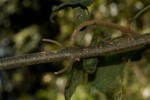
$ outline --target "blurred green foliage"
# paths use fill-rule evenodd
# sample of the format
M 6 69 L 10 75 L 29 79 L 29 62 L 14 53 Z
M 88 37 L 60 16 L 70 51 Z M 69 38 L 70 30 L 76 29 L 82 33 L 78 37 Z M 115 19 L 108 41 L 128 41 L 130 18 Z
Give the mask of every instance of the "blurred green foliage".
M 31 0 L 0 0 L 0 58 L 5 57 L 18 55 L 22 55 L 28 53 L 50 50 L 58 49 L 57 45 L 44 43 L 40 40 L 43 38 L 48 38 L 56 40 L 66 45 L 74 28 L 74 24 L 73 15 L 72 9 L 68 8 L 61 10 L 58 14 L 54 19 L 56 23 L 50 23 L 49 18 L 53 6 L 58 5 L 65 0 Z M 13 69 L 5 70 L 0 70 L 0 100 L 60 100 L 64 100 L 64 90 L 67 79 L 65 73 L 61 75 L 55 75 L 52 73 L 59 70 L 68 64 L 66 60 L 65 62 L 54 63 L 50 63 L 35 65 L 24 68 Z M 144 52 L 141 60 L 137 62 L 128 62 L 125 67 L 123 85 L 121 86 L 122 90 L 117 93 L 118 97 L 120 95 L 126 100 L 150 100 L 150 76 L 150 57 L 150 51 L 148 50 Z M 128 26 L 128 21 L 134 17 L 137 13 L 145 7 L 150 4 L 149 0 L 96 0 L 92 5 L 88 7 L 91 19 L 104 20 L 110 21 L 117 24 L 124 25 Z M 93 88 L 85 88 L 85 86 L 79 85 L 77 89 L 72 98 L 72 100 L 110 100 L 112 94 L 108 93 L 105 95 L 99 92 Z M 150 33 L 150 9 L 143 13 L 136 19 L 131 23 L 130 27 L 135 30 L 142 33 Z M 113 33 L 112 37 L 118 36 L 119 32 L 117 31 L 107 29 L 107 33 Z M 84 43 L 87 39 L 85 37 L 90 35 L 85 35 L 81 39 Z M 106 27 L 101 29 L 106 31 Z

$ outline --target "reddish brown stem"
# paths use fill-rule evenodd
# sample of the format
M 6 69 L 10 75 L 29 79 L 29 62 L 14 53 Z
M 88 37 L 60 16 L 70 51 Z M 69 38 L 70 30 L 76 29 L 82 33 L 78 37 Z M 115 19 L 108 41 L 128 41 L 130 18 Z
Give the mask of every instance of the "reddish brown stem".
M 73 32 L 71 37 L 69 46 L 73 46 L 77 35 L 81 29 L 87 26 L 92 25 L 99 25 L 111 28 L 121 31 L 123 34 L 130 34 L 137 35 L 141 34 L 132 30 L 128 27 L 122 26 L 112 23 L 104 21 L 99 21 L 89 20 L 91 21 L 86 21 L 82 23 L 78 26 L 76 28 Z

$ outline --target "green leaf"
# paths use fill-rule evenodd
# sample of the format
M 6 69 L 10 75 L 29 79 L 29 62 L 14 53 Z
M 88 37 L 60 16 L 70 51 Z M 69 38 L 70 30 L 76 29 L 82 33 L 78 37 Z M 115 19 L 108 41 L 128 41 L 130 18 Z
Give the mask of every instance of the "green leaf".
M 91 85 L 97 89 L 99 91 L 105 93 L 109 91 L 111 90 L 109 89 L 112 89 L 114 84 L 113 84 L 116 78 L 123 73 L 124 65 L 126 64 L 122 63 L 118 65 L 111 65 L 103 67 L 97 68 L 97 71 L 95 76 L 96 76 L 94 80 L 91 82 L 90 81 L 90 85 Z
M 68 79 L 68 81 L 65 88 L 65 100 L 70 100 L 70 99 L 72 95 L 75 91 L 77 87 L 78 84 L 81 83 L 82 79 L 83 81 L 83 70 L 81 64 L 82 66 L 81 62 L 75 62 L 72 67 L 72 69 L 70 75 Z
M 117 77 L 121 76 L 123 73 L 124 67 L 126 63 L 125 61 L 128 60 L 129 56 L 126 57 L 122 55 L 126 54 L 124 53 L 120 54 L 116 54 L 104 57 L 101 57 L 99 60 L 98 66 L 95 74 L 91 75 L 89 75 L 89 85 L 96 88 L 97 90 L 101 92 L 106 93 L 111 90 L 115 88 L 114 85 L 114 83 Z
M 65 98 L 66 100 L 70 100 L 70 99 L 72 95 L 75 91 L 77 87 L 78 84 L 81 83 L 82 80 L 83 82 L 84 78 L 83 79 L 84 75 L 82 64 L 82 61 L 78 62 L 76 62 L 74 63 L 69 77 L 68 82 L 66 85 L 65 92 Z M 86 13 L 85 9 L 79 6 L 80 7 L 75 7 L 73 10 L 73 15 L 75 26 L 77 26 L 81 23 L 85 21 L 89 20 L 89 16 L 87 12 Z M 77 4 L 81 2 L 82 0 L 77 0 L 79 1 L 75 0 L 70 0 L 70 2 L 74 4 L 77 3 Z M 65 3 L 64 5 L 66 5 Z M 85 1 L 87 0 L 84 0 Z
M 91 58 L 87 59 L 84 59 L 83 62 L 83 67 L 84 71 L 90 74 L 94 73 L 97 67 L 98 59 L 96 58 Z
M 99 91 L 105 93 L 109 91 L 114 87 L 114 83 L 117 77 L 121 75 L 122 75 L 125 63 L 125 61 L 127 61 L 130 57 L 130 52 L 124 53 L 114 54 L 103 57 L 98 58 L 94 58 L 94 59 L 98 59 L 98 63 L 97 65 L 96 72 L 92 74 L 89 74 L 88 77 L 89 85 L 96 88 Z M 98 29 L 95 29 L 94 36 L 93 36 L 91 45 L 97 44 L 101 41 L 103 41 L 102 39 L 108 38 L 106 37 L 110 35 L 108 34 L 107 33 L 105 37 L 105 33 L 102 33 L 100 29 L 96 28 Z M 86 66 L 89 67 L 90 63 L 89 65 Z M 99 29 L 99 33 L 98 31 Z
M 95 0 L 79 0 L 81 5 L 86 7 L 91 5 Z
M 96 58 L 86 58 L 88 59 L 83 59 L 83 68 L 85 71 L 86 72 L 89 74 L 90 74 L 94 73 L 97 67 L 98 61 L 98 59 Z M 90 45 L 95 45 L 99 43 L 101 39 L 101 36 L 104 35 L 100 33 L 102 33 L 99 27 L 96 26 L 95 28 L 94 26 L 92 30 L 94 31 L 94 36 L 93 34 L 92 40 Z M 89 28 L 92 26 L 87 27 Z
M 75 25 L 77 26 L 85 21 L 89 20 L 90 18 L 88 14 L 85 10 L 86 9 L 84 9 L 80 7 L 77 7 L 73 9 L 73 17 Z
M 91 5 L 94 1 L 95 0 L 69 0 L 65 2 L 60 4 L 59 6 L 55 6 L 52 8 L 52 12 L 50 16 L 50 21 L 52 22 L 54 22 L 53 19 L 58 13 L 60 9 L 61 10 L 67 7 L 73 7 L 74 4 L 76 7 L 81 7 L 81 6 L 85 7 L 85 10 L 87 6 Z

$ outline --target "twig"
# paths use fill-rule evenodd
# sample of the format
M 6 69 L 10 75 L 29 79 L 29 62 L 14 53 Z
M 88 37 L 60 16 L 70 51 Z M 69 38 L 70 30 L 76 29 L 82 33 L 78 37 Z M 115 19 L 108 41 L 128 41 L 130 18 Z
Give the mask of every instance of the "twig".
M 73 32 L 71 37 L 70 40 L 69 46 L 73 46 L 77 35 L 81 29 L 87 26 L 92 25 L 99 25 L 111 28 L 121 31 L 123 34 L 128 34 L 139 35 L 141 34 L 132 30 L 128 27 L 122 26 L 112 23 L 104 21 L 96 21 L 92 20 L 90 21 L 86 21 L 82 23 L 78 26 L 76 28 Z
M 93 57 L 99 56 L 103 56 L 116 53 L 123 52 L 129 50 L 135 50 L 144 46 L 150 44 L 150 34 L 145 34 L 143 35 L 139 35 L 126 38 L 125 37 L 123 38 L 117 39 L 113 41 L 112 42 L 105 45 L 101 45 L 85 47 L 71 47 L 73 48 L 67 47 L 58 51 L 42 52 L 30 54 L 24 55 L 23 56 L 9 57 L 1 59 L 0 60 L 0 69 L 5 69 L 18 67 L 31 65 L 36 64 L 49 62 L 60 61 L 66 59 L 71 59 L 73 56 L 75 59 Z
M 136 19 L 144 12 L 148 9 L 150 8 L 150 4 L 144 8 L 135 15 L 130 21 L 130 23 L 134 20 Z

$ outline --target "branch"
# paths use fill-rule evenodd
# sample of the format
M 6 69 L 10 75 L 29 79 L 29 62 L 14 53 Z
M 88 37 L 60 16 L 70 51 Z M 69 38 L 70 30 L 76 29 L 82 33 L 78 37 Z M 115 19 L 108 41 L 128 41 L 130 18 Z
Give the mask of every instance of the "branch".
M 72 59 L 72 57 L 76 59 L 77 60 L 90 57 L 103 56 L 116 53 L 124 52 L 130 50 L 135 50 L 142 47 L 147 45 L 150 44 L 150 34 L 143 34 L 145 35 L 140 35 L 129 37 L 120 38 L 110 42 L 107 44 L 101 44 L 96 46 L 82 47 L 67 47 L 63 49 L 61 49 L 57 51 L 41 52 L 37 53 L 29 54 L 22 56 L 11 57 L 0 59 L 0 69 L 5 69 L 18 67 L 32 65 L 32 64 L 36 64 L 50 62 L 60 61 L 66 59 Z

